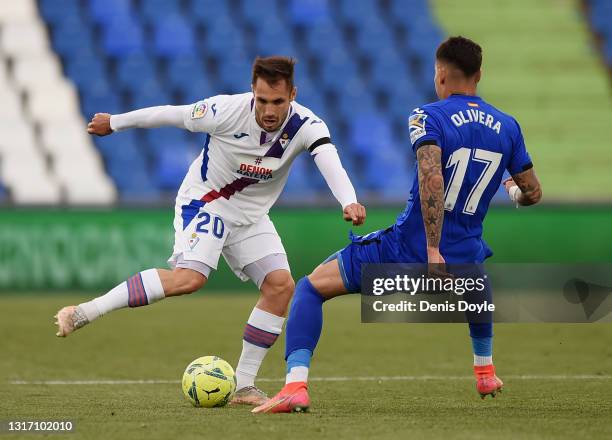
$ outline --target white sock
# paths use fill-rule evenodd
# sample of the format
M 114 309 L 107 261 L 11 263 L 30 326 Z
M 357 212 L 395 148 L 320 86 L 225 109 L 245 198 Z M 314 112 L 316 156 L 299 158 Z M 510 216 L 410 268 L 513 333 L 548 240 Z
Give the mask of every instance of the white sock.
M 243 349 L 236 369 L 237 387 L 237 391 L 248 386 L 254 386 L 254 381 L 257 375 L 259 369 L 268 350 L 273 344 L 281 332 L 285 318 L 271 314 L 255 307 L 252 312 L 246 325 L 243 337 Z
M 149 269 L 136 274 L 114 288 L 104 295 L 85 303 L 79 304 L 79 307 L 90 322 L 111 311 L 122 308 L 144 306 L 159 301 L 165 297 L 161 281 L 157 269 Z
M 286 384 L 294 382 L 307 382 L 308 378 L 309 368 L 304 366 L 297 366 L 292 368 L 286 376 Z
M 492 356 L 479 356 L 474 354 L 474 366 L 481 366 L 492 365 Z

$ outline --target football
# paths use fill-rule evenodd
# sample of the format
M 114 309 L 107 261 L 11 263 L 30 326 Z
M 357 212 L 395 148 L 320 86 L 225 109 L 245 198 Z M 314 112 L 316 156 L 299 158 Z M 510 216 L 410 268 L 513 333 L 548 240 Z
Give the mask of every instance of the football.
M 205 356 L 196 359 L 188 365 L 183 375 L 182 384 L 182 389 L 185 396 L 194 406 L 210 408 L 215 407 L 224 407 L 231 399 L 236 389 L 236 380 L 233 368 L 224 360 L 216 356 Z

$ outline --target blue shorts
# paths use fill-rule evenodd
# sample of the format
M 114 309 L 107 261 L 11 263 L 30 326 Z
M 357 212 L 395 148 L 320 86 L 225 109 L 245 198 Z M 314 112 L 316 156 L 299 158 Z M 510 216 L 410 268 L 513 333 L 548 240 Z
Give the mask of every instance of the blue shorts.
M 325 263 L 334 259 L 338 260 L 339 268 L 343 281 L 345 287 L 349 293 L 357 293 L 361 291 L 361 283 L 362 265 L 372 263 L 397 263 L 401 262 L 408 263 L 419 262 L 415 257 L 401 252 L 400 247 L 400 240 L 394 227 L 393 226 L 386 229 L 373 232 L 363 236 L 356 236 L 351 233 L 350 236 L 351 243 L 341 250 L 333 254 L 324 261 Z

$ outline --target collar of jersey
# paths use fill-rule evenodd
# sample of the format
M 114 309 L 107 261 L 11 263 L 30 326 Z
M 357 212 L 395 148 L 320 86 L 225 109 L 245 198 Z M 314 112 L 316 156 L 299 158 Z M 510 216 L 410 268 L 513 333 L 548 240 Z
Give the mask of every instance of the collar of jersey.
M 286 117 L 282 124 L 276 131 L 272 132 L 268 132 L 263 129 L 256 121 L 255 115 L 254 104 L 251 108 L 252 120 L 258 132 L 262 132 L 266 133 L 266 139 L 268 139 L 268 136 L 271 136 L 270 140 L 266 144 L 271 142 L 274 143 L 277 139 L 280 134 L 283 130 L 290 118 L 294 112 L 293 105 L 290 105 L 290 107 Z
M 477 95 L 468 95 L 462 94 L 454 93 L 450 95 L 449 94 L 449 98 L 453 97 L 458 98 L 462 98 L 474 100 L 475 99 L 482 99 Z

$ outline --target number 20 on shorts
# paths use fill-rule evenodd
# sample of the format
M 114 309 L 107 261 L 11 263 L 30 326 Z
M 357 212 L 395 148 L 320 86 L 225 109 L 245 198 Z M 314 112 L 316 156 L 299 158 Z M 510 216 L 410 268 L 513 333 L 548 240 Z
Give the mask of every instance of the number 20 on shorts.
M 196 216 L 199 220 L 194 231 L 207 234 L 211 232 L 214 236 L 218 238 L 222 238 L 224 234 L 224 224 L 221 218 L 216 216 L 212 216 L 206 212 L 201 212 Z M 212 221 L 212 232 L 210 229 L 211 219 Z

